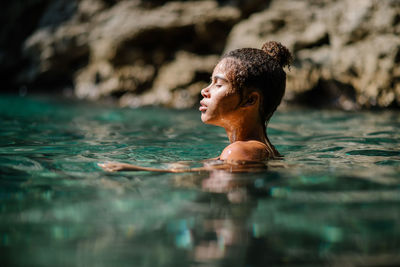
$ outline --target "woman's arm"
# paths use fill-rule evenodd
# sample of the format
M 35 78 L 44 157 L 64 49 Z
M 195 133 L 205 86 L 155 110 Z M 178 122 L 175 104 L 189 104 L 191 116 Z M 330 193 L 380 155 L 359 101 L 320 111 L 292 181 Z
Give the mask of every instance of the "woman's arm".
M 97 164 L 104 170 L 109 172 L 124 171 L 149 171 L 153 172 L 174 173 L 197 172 L 209 171 L 218 170 L 224 170 L 232 172 L 246 172 L 250 171 L 252 172 L 256 171 L 265 170 L 267 167 L 266 163 L 262 162 L 231 162 L 215 161 L 215 164 L 210 163 L 212 162 L 205 163 L 203 167 L 187 168 L 183 168 L 180 166 L 176 168 L 162 169 L 148 167 L 144 167 L 125 163 L 112 162 L 100 163 Z
M 104 170 L 109 172 L 124 171 L 149 171 L 156 172 L 173 173 L 192 172 L 203 171 L 207 170 L 203 167 L 195 168 L 179 168 L 161 169 L 146 167 L 139 166 L 125 163 L 111 162 L 107 162 L 105 163 L 98 163 L 98 167 L 99 166 Z

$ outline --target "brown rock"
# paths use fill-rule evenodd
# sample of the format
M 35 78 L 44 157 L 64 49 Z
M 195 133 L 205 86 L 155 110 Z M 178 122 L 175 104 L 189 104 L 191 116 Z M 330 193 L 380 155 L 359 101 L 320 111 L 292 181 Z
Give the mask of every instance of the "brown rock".
M 295 60 L 294 65 L 288 75 L 286 100 L 299 101 L 317 105 L 334 106 L 346 109 L 352 109 L 360 107 L 386 107 L 394 105 L 400 106 L 398 90 L 400 81 L 399 72 L 400 50 L 399 23 L 400 1 L 355 0 L 329 1 L 312 1 L 280 0 L 272 3 L 269 9 L 254 15 L 234 27 L 228 39 L 226 50 L 243 47 L 260 47 L 265 41 L 274 40 L 282 42 L 294 53 Z
M 152 9 L 140 8 L 136 2 L 122 1 L 111 9 L 98 16 L 95 20 L 96 27 L 91 32 L 89 38 L 91 46 L 91 56 L 93 61 L 102 60 L 108 60 L 117 65 L 122 64 L 130 64 L 138 60 L 153 64 L 160 65 L 171 58 L 176 50 L 185 50 L 200 53 L 216 53 L 221 52 L 225 44 L 225 38 L 233 25 L 240 17 L 240 12 L 232 7 L 219 7 L 215 1 L 184 2 L 169 2 L 162 6 Z
M 161 67 L 158 75 L 153 84 L 153 88 L 142 95 L 125 94 L 120 101 L 121 106 L 129 106 L 134 107 L 154 104 L 177 108 L 186 108 L 196 106 L 201 89 L 206 86 L 210 78 L 211 73 L 219 57 L 215 55 L 213 56 L 197 56 L 197 55 L 185 52 L 178 52 L 175 60 Z
M 39 23 L 39 28 L 31 35 L 25 41 L 23 45 L 23 54 L 30 64 L 26 65 L 19 77 L 20 83 L 33 83 L 39 81 L 43 83 L 48 83 L 53 85 L 71 83 L 73 73 L 79 68 L 87 64 L 90 50 L 88 36 L 91 26 L 88 22 L 88 17 L 93 16 L 107 8 L 102 0 L 84 0 L 78 1 L 57 0 L 50 3 L 43 15 Z
M 216 1 L 176 2 L 168 2 L 162 5 L 147 1 L 118 1 L 111 7 L 101 0 L 85 0 L 73 3 L 63 0 L 57 0 L 48 10 L 43 17 L 42 27 L 29 37 L 24 44 L 24 53 L 31 63 L 20 76 L 20 80 L 25 83 L 44 82 L 53 82 L 58 79 L 65 83 L 67 79 L 74 83 L 76 95 L 81 98 L 97 99 L 106 96 L 120 96 L 127 92 L 137 95 L 151 88 L 159 68 L 173 59 L 176 52 L 181 50 L 201 54 L 221 53 L 225 44 L 225 39 L 231 28 L 240 18 L 240 11 L 236 8 L 229 6 L 219 6 Z M 54 14 L 57 9 L 75 10 L 67 14 L 62 21 L 58 21 Z M 197 84 L 198 80 L 194 79 L 188 79 L 192 82 L 186 85 Z M 150 100 L 144 103 L 151 104 Z M 202 72 L 201 67 L 197 72 Z M 158 103 L 159 99 L 153 102 Z
M 18 69 L 18 85 L 47 85 L 51 88 L 73 86 L 79 98 L 97 99 L 108 96 L 121 97 L 120 104 L 132 106 L 157 104 L 175 107 L 187 107 L 197 104 L 199 90 L 208 82 L 208 76 L 217 60 L 217 56 L 228 50 L 241 47 L 260 47 L 265 41 L 274 40 L 282 42 L 294 53 L 295 61 L 288 75 L 286 100 L 291 101 L 352 109 L 360 107 L 387 107 L 400 105 L 400 2 L 396 0 L 312 0 L 308 1 L 290 0 L 274 0 L 270 1 L 254 0 L 163 1 L 157 0 L 82 0 L 78 1 L 58 0 L 51 1 L 29 0 L 26 6 L 36 10 L 41 17 L 26 19 L 38 26 L 31 35 L 34 25 L 28 25 L 21 37 L 9 39 L 22 41 L 29 33 L 22 46 L 24 57 L 24 65 L 12 45 L 0 46 L 1 77 L 8 77 Z M 0 44 L 7 40 L 16 23 L 27 11 L 19 10 L 17 15 L 7 14 L 11 22 L 1 33 Z M 264 11 L 247 16 L 254 12 L 265 8 Z M 23 70 L 19 74 L 18 63 Z
M 107 61 L 103 61 L 92 64 L 88 67 L 77 73 L 75 80 L 76 85 L 75 90 L 76 95 L 80 98 L 95 100 L 101 97 L 114 96 L 118 96 L 124 94 L 125 92 L 140 93 L 145 89 L 148 88 L 154 78 L 155 72 L 154 67 L 150 65 L 129 65 L 121 66 L 116 69 Z

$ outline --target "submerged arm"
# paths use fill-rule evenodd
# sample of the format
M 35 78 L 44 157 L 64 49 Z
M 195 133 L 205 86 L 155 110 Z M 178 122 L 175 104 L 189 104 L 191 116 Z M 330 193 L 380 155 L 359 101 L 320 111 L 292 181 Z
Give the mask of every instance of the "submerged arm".
M 161 169 L 148 167 L 144 167 L 125 163 L 109 162 L 97 164 L 104 170 L 109 172 L 124 171 L 146 171 L 168 173 L 174 173 L 197 172 L 217 170 L 224 170 L 232 172 L 242 172 L 251 171 L 264 170 L 268 167 L 265 163 L 257 162 L 228 162 L 223 162 L 216 164 L 206 164 L 202 167 L 188 168 L 177 168 Z
M 109 172 L 124 171 L 149 171 L 156 172 L 173 173 L 192 172 L 203 171 L 207 170 L 203 167 L 195 168 L 179 168 L 161 169 L 148 167 L 144 167 L 125 163 L 111 162 L 107 162 L 105 163 L 99 163 L 98 166 L 99 166 L 104 170 Z

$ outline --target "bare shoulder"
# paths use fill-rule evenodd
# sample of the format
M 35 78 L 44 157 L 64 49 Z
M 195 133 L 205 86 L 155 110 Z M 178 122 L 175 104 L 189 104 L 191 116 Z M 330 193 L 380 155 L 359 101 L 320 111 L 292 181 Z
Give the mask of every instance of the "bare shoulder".
M 220 160 L 233 161 L 264 161 L 270 157 L 268 150 L 267 145 L 258 141 L 238 141 L 231 144 L 224 149 L 220 156 Z

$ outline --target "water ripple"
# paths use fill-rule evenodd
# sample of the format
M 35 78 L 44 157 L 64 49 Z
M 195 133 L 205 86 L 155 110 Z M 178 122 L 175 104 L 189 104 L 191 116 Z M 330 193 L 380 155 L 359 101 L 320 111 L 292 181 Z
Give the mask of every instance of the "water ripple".
M 224 129 L 200 123 L 198 110 L 177 111 L 157 108 L 123 109 L 93 104 L 30 98 L 3 97 L 0 101 L 0 244 L 10 256 L 21 259 L 20 265 L 51 266 L 56 265 L 75 266 L 74 259 L 90 259 L 77 265 L 99 266 L 117 261 L 119 266 L 143 265 L 154 266 L 184 266 L 192 264 L 218 266 L 221 262 L 230 266 L 245 266 L 243 259 L 237 261 L 236 257 L 245 256 L 250 259 L 264 257 L 277 264 L 297 265 L 295 259 L 304 265 L 322 266 L 329 259 L 342 259 L 354 254 L 358 257 L 377 260 L 384 255 L 398 255 L 400 234 L 400 131 L 400 117 L 398 111 L 378 112 L 349 112 L 288 109 L 280 111 L 272 118 L 268 131 L 270 140 L 284 156 L 284 160 L 271 162 L 267 171 L 251 173 L 232 173 L 226 172 L 167 174 L 145 172 L 117 173 L 105 173 L 97 166 L 98 162 L 119 161 L 166 169 L 170 163 L 185 160 L 188 166 L 202 166 L 201 160 L 218 156 L 228 142 Z M 213 262 L 192 258 L 200 253 L 223 257 Z M 24 257 L 20 257 L 21 251 L 25 251 Z M 59 259 L 67 259 L 61 265 Z M 186 257 L 188 264 L 181 262 Z

